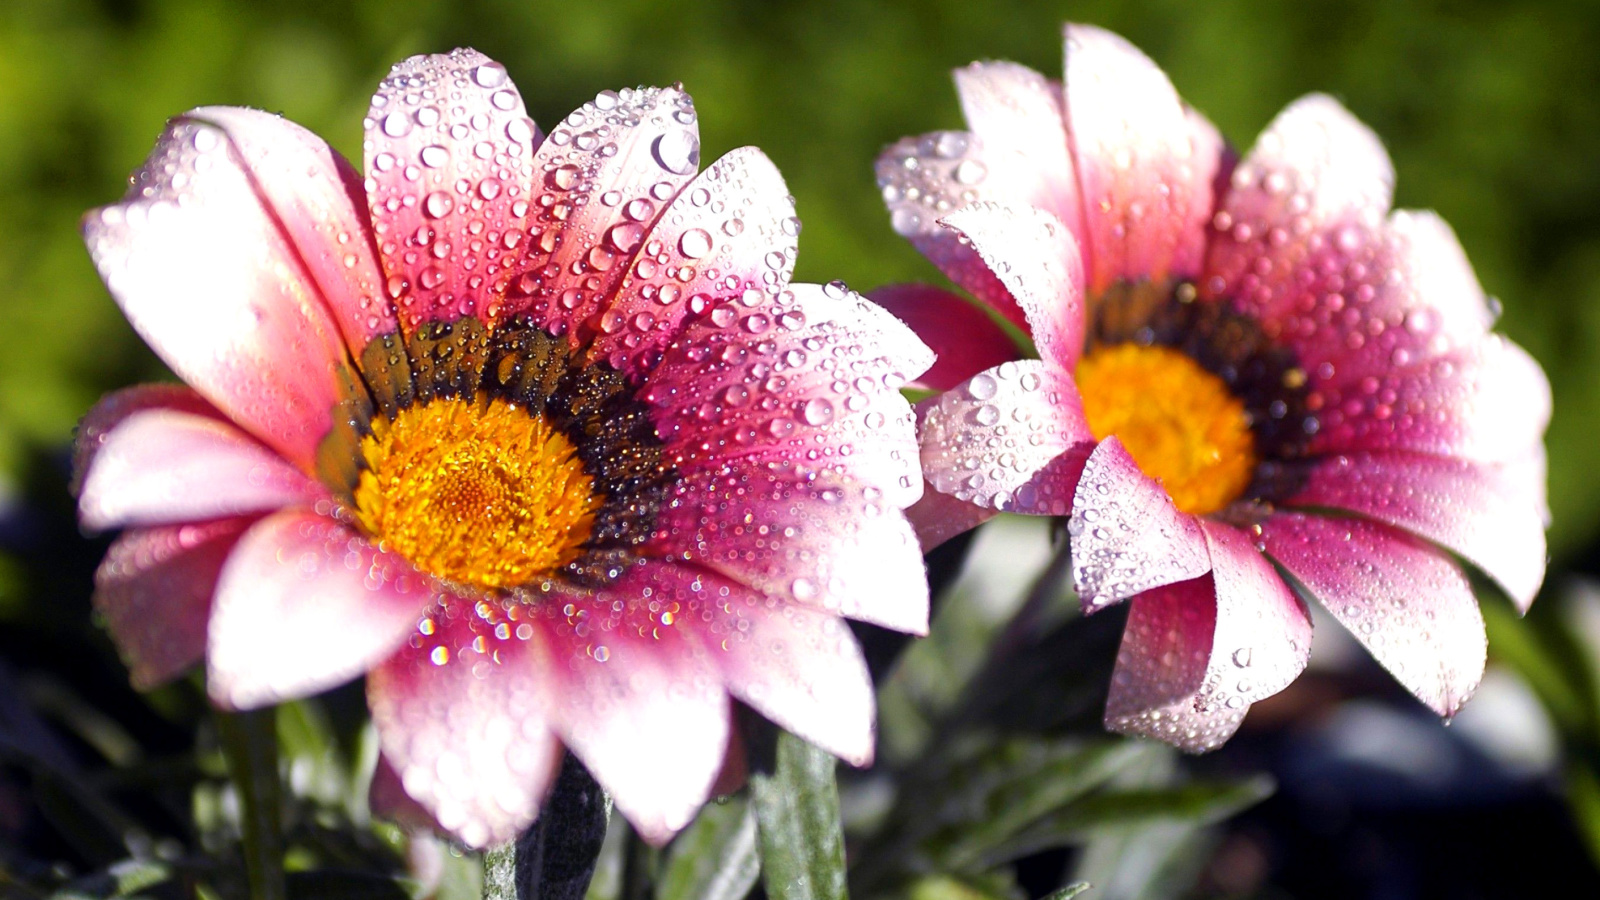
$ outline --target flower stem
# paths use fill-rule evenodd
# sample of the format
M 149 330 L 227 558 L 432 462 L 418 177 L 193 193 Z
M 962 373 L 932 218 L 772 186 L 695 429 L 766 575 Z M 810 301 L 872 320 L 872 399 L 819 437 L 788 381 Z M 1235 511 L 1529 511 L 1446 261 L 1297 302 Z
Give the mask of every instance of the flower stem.
M 269 708 L 231 713 L 218 711 L 215 717 L 221 745 L 230 776 L 241 798 L 243 850 L 251 900 L 287 900 L 283 865 L 283 841 L 280 825 L 282 802 L 278 769 L 278 748 L 275 721 L 275 708 Z
M 757 819 L 763 881 L 767 896 L 773 900 L 847 900 L 844 846 L 835 774 L 836 760 L 826 752 L 753 715 L 746 718 L 745 733 L 750 762 L 750 791 Z

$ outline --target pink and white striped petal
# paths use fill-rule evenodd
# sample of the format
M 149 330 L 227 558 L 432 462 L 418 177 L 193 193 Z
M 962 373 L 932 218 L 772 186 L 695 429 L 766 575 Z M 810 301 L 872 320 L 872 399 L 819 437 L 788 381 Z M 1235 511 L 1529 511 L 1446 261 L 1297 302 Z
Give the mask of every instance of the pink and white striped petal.
M 105 621 L 136 688 L 144 691 L 171 680 L 203 659 L 214 590 L 220 570 L 241 534 L 256 520 L 248 517 L 134 529 L 124 533 L 112 544 L 95 575 L 94 607 Z
M 628 373 L 648 371 L 669 342 L 732 333 L 755 338 L 779 327 L 780 296 L 789 283 L 795 262 L 800 224 L 787 188 L 777 169 L 759 149 L 745 146 L 720 158 L 678 193 L 649 232 L 640 238 L 629 235 L 641 248 L 631 266 L 618 267 L 627 273 L 619 294 L 589 322 L 594 336 L 593 355 Z
M 1318 427 L 1309 449 L 1312 454 L 1332 454 L 1371 450 L 1403 450 L 1484 462 L 1522 460 L 1539 441 L 1551 416 L 1550 384 L 1539 365 L 1521 347 L 1492 332 L 1467 347 L 1418 363 L 1368 376 L 1345 388 L 1323 387 L 1310 393 Z
M 504 67 L 472 49 L 458 49 L 447 55 L 414 56 L 395 65 L 376 91 L 364 124 L 365 184 L 369 209 L 386 278 L 386 291 L 398 310 L 402 329 L 410 335 L 429 322 L 446 323 L 469 316 L 490 323 L 523 251 L 523 211 L 528 204 L 534 151 L 541 139 Z
M 922 497 L 904 512 L 918 539 L 924 555 L 946 541 L 977 527 L 996 515 L 997 511 L 940 492 L 931 485 L 926 485 Z
M 674 609 L 671 582 L 655 583 L 667 564 L 649 561 L 633 568 L 599 597 L 556 593 L 540 605 L 540 619 L 551 653 L 552 720 L 563 740 L 613 798 L 615 804 L 647 841 L 659 845 L 687 825 L 707 797 L 721 768 L 729 734 L 729 705 L 719 669 L 690 634 L 699 628 L 699 606 Z M 652 611 L 650 602 L 659 596 L 663 601 Z
M 570 333 L 576 347 L 603 330 L 602 315 L 609 309 L 620 284 L 646 246 L 645 239 L 699 168 L 698 120 L 690 97 L 677 87 L 603 91 L 557 125 L 534 158 L 534 183 L 527 252 L 519 267 L 524 273 L 512 287 L 507 311 L 531 313 L 540 326 L 557 334 Z
M 1400 452 L 1379 452 L 1338 455 L 1307 466 L 1304 487 L 1281 505 L 1350 511 L 1394 526 L 1441 545 L 1475 564 L 1503 587 L 1519 608 L 1526 612 L 1543 581 L 1546 565 L 1544 525 L 1535 493 L 1527 489 L 1520 474 L 1504 466 Z
M 689 631 L 720 672 L 729 692 L 784 728 L 857 766 L 871 764 L 874 741 L 874 701 L 870 675 L 849 628 L 837 617 L 777 600 L 709 573 L 685 567 L 658 568 L 653 576 L 663 602 L 671 601 L 698 616 L 697 627 Z
M 134 525 L 169 524 L 265 512 L 288 506 L 309 506 L 329 496 L 325 488 L 290 465 L 281 456 L 228 423 L 209 416 L 153 407 L 125 417 L 102 437 L 79 492 L 78 515 L 84 527 L 97 530 Z
M 89 213 L 82 222 L 85 239 L 99 272 L 136 331 L 179 376 L 233 420 L 307 473 L 314 472 L 316 447 L 333 426 L 341 382 L 352 381 L 342 338 L 299 254 L 257 188 L 252 173 L 225 131 L 184 115 L 172 121 L 122 202 Z
M 974 250 L 940 222 L 947 213 L 982 199 L 992 199 L 996 187 L 1001 198 L 1006 200 L 1001 173 L 981 191 L 977 185 L 988 180 L 991 172 L 1004 173 L 1006 168 L 988 163 L 981 138 L 967 132 L 945 131 L 902 139 L 883 151 L 876 162 L 876 177 L 895 231 L 907 239 L 954 282 L 1022 329 L 1027 324 L 1019 306 Z
M 974 304 L 951 292 L 920 284 L 893 284 L 873 290 L 866 296 L 874 303 L 887 310 L 912 330 L 933 352 L 936 361 L 926 372 L 904 386 L 911 389 L 946 391 L 983 370 L 1020 357 L 1016 343 L 1003 328 Z
M 392 761 L 406 792 L 446 829 L 472 847 L 483 848 L 511 840 L 532 822 L 559 769 L 563 751 L 548 722 L 553 696 L 548 679 L 549 653 L 542 643 L 540 630 L 495 605 L 450 596 L 420 617 L 421 625 L 392 656 L 372 670 L 367 683 L 368 701 L 385 758 Z
M 1050 213 L 1030 207 L 1013 207 L 977 202 L 943 219 L 946 225 L 962 235 L 1006 288 L 1022 309 L 1041 358 L 1069 372 L 1073 370 L 1083 349 L 1085 329 L 1084 276 L 1078 245 L 1066 227 Z
M 1202 297 L 1231 298 L 1237 309 L 1267 324 L 1297 313 L 1304 296 L 1293 276 L 1313 263 L 1314 258 L 1344 246 L 1359 245 L 1380 226 L 1391 205 L 1394 171 L 1382 144 L 1372 132 L 1332 98 L 1315 93 L 1297 100 L 1278 115 L 1232 174 L 1231 186 L 1212 221 L 1214 230 L 1201 287 Z
M 1262 524 L 1262 537 L 1268 553 L 1282 565 L 1412 693 L 1442 716 L 1454 715 L 1476 687 L 1484 671 L 1486 652 L 1485 628 L 1473 592 L 1459 568 L 1434 548 L 1381 524 L 1357 519 L 1337 519 L 1281 512 Z
M 827 471 L 883 490 L 886 502 L 900 509 L 915 501 L 921 488 L 912 415 L 897 389 L 932 364 L 932 354 L 898 319 L 839 285 L 798 285 L 786 292 L 782 308 L 770 306 L 771 327 L 754 335 L 746 328 L 709 329 L 696 326 L 668 348 L 660 364 L 651 370 L 640 396 L 651 408 L 657 431 L 680 472 L 718 469 L 734 459 L 786 464 L 801 458 L 811 471 Z
M 166 410 L 208 418 L 221 422 L 228 422 L 227 417 L 192 389 L 184 385 L 163 383 L 150 383 L 124 388 L 103 396 L 78 424 L 74 434 L 72 494 L 80 494 L 84 480 L 106 438 L 117 425 L 134 414 L 146 411 Z
M 1134 598 L 1108 697 L 1106 723 L 1111 730 L 1158 738 L 1190 752 L 1203 752 L 1219 746 L 1236 730 L 1250 704 L 1283 690 L 1305 667 L 1311 643 L 1311 621 L 1303 606 L 1246 534 L 1230 526 L 1201 519 L 1212 562 L 1212 572 L 1202 577 L 1157 588 Z
M 220 574 L 208 638 L 208 691 L 214 702 L 226 708 L 254 708 L 315 693 L 358 676 L 394 652 L 412 631 L 436 593 L 433 585 L 399 557 L 379 549 L 333 519 L 301 511 L 283 511 L 262 520 L 242 537 Z
M 1068 528 L 1073 547 L 1072 560 L 1073 581 L 1086 614 L 1159 586 L 1197 578 L 1211 569 L 1207 542 L 1197 518 L 1179 511 L 1161 485 L 1143 473 L 1118 439 L 1110 435 L 1089 454 L 1075 493 Z
M 1043 515 L 1065 515 L 1070 511 L 1079 473 L 1095 441 L 1083 416 L 1076 388 L 1066 374 L 1040 359 L 1009 362 L 974 376 L 961 386 L 929 400 L 920 407 L 922 460 L 925 477 L 938 491 L 993 510 Z
M 707 568 L 755 591 L 800 605 L 910 633 L 927 634 L 929 600 L 919 544 L 908 522 L 877 488 L 849 480 L 824 477 L 790 466 L 731 464 L 719 471 L 697 471 L 685 475 L 659 516 L 651 552 Z
M 963 113 L 971 131 L 979 138 L 985 167 L 982 198 L 1005 204 L 1033 206 L 1048 212 L 1065 225 L 1083 248 L 1083 209 L 1078 180 L 1071 156 L 1061 84 L 1019 64 L 1001 61 L 978 62 L 956 70 L 954 77 Z
M 279 116 L 257 110 L 237 107 L 202 107 L 189 114 L 224 131 L 265 202 L 282 227 L 318 288 L 352 355 L 357 358 L 373 337 L 396 331 L 395 310 L 383 292 L 383 277 L 378 264 L 370 221 L 358 204 L 362 191 L 361 177 L 352 166 L 317 135 Z
M 1120 36 L 1092 26 L 1069 24 L 1065 30 L 1065 108 L 1084 211 L 1088 284 L 1091 294 L 1098 294 L 1115 282 L 1195 277 L 1201 270 L 1213 197 L 1213 181 L 1224 150 L 1213 129 L 1195 128 L 1166 75 L 1148 57 Z

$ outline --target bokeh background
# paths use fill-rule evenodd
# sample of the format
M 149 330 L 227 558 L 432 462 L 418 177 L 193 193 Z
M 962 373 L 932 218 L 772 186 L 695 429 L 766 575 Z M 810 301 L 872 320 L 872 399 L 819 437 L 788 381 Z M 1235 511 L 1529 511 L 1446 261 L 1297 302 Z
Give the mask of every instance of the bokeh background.
M 242 104 L 285 113 L 359 161 L 360 122 L 372 89 L 394 60 L 470 45 L 506 63 L 536 121 L 549 124 L 603 88 L 682 81 L 699 106 L 705 160 L 740 145 L 759 144 L 783 170 L 804 222 L 798 278 L 843 279 L 861 291 L 893 281 L 941 279 L 889 226 L 871 175 L 876 152 L 900 136 L 962 125 L 948 70 L 980 58 L 1011 59 L 1058 74 L 1061 20 L 1091 21 L 1124 34 L 1163 66 L 1181 93 L 1242 150 L 1284 104 L 1311 90 L 1334 94 L 1384 138 L 1397 166 L 1397 205 L 1437 209 L 1455 228 L 1486 289 L 1504 304 L 1500 327 L 1542 361 L 1554 388 L 1556 417 L 1549 432 L 1552 566 L 1547 591 L 1524 621 L 1496 596 L 1484 598 L 1496 668 L 1485 706 L 1510 711 L 1482 726 L 1487 757 L 1463 770 L 1500 779 L 1486 794 L 1439 774 L 1444 758 L 1416 746 L 1462 740 L 1423 719 L 1376 674 L 1330 650 L 1302 689 L 1255 718 L 1264 720 L 1212 765 L 1273 770 L 1284 790 L 1219 840 L 1207 881 L 1219 896 L 1324 896 L 1311 874 L 1319 870 L 1348 896 L 1427 896 L 1447 881 L 1468 896 L 1496 896 L 1493 878 L 1556 873 L 1592 887 L 1600 848 L 1600 615 L 1587 580 L 1600 572 L 1600 53 L 1600 5 L 1578 2 L 1408 3 L 1350 0 L 1227 2 L 746 2 L 358 0 L 5 0 L 0 3 L 0 696 L 0 723 L 7 703 L 100 717 L 137 751 L 183 744 L 172 728 L 193 696 L 134 697 L 88 610 L 89 577 L 104 543 L 79 536 L 71 522 L 66 450 L 74 423 L 106 389 L 169 376 L 135 337 L 96 278 L 76 232 L 82 211 L 117 198 L 170 115 L 202 104 Z M 1423 754 L 1407 772 L 1437 787 L 1376 813 L 1342 778 L 1392 802 L 1385 771 L 1338 768 L 1360 758 L 1379 768 L 1392 761 L 1364 718 L 1377 714 L 1420 730 L 1397 745 Z M 1372 686 L 1373 708 L 1343 703 L 1351 684 Z M 0 826 L 10 807 L 0 789 Z M 998 543 L 991 554 L 1024 552 Z

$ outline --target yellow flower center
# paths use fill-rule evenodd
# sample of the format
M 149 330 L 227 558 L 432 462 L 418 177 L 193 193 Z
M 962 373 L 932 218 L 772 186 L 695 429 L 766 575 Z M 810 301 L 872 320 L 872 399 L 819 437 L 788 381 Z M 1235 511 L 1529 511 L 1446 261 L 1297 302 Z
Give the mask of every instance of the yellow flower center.
M 1087 423 L 1098 440 L 1115 434 L 1144 473 L 1161 481 L 1180 510 L 1196 515 L 1217 511 L 1236 499 L 1248 487 L 1256 464 L 1254 441 L 1244 404 L 1228 390 L 1224 382 L 1183 353 L 1167 347 L 1122 343 L 1094 350 L 1081 359 L 1074 374 L 1082 395 Z
M 358 520 L 374 536 L 422 570 L 448 580 L 493 589 L 519 586 L 574 561 L 581 553 L 602 502 L 568 438 L 544 418 L 500 400 L 439 399 L 400 410 L 392 422 L 381 417 L 372 421 L 373 433 L 360 443 L 365 465 L 354 493 Z

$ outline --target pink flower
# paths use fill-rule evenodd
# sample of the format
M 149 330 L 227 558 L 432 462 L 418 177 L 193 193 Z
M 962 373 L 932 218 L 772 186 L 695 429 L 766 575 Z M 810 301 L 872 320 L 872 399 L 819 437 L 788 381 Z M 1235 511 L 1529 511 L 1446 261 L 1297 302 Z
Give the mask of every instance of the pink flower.
M 379 88 L 365 123 L 365 180 L 322 141 L 294 124 L 252 109 L 202 108 L 173 120 L 122 202 L 88 214 L 83 229 L 96 266 L 137 331 L 192 388 L 145 385 L 107 397 L 80 427 L 81 518 L 89 528 L 126 528 L 98 573 L 98 603 L 140 686 L 153 685 L 206 658 L 210 696 L 223 707 L 254 707 L 322 690 L 363 674 L 383 752 L 410 795 L 459 838 L 478 846 L 507 839 L 533 819 L 566 746 L 580 757 L 644 836 L 659 842 L 686 824 L 713 785 L 730 740 L 730 696 L 858 766 L 873 757 L 873 695 L 863 660 L 840 615 L 923 633 L 928 606 L 917 541 L 901 510 L 920 495 L 913 418 L 897 387 L 932 362 L 926 347 L 892 317 L 837 286 L 790 284 L 799 226 L 781 176 L 757 149 L 735 150 L 699 174 L 696 113 L 679 88 L 604 91 L 542 136 L 500 64 L 464 50 L 402 61 Z
M 1068 517 L 1075 584 L 1087 611 L 1132 600 L 1105 714 L 1108 727 L 1198 751 L 1216 747 L 1235 731 L 1250 705 L 1286 687 L 1306 665 L 1312 626 L 1301 596 L 1314 597 L 1417 697 L 1444 716 L 1453 714 L 1476 686 L 1485 663 L 1484 625 L 1457 555 L 1486 573 L 1525 609 L 1545 574 L 1543 433 L 1551 408 L 1543 371 L 1517 346 L 1489 331 L 1495 316 L 1450 228 L 1433 213 L 1390 210 L 1393 171 L 1379 140 L 1330 97 L 1311 95 L 1286 108 L 1239 163 L 1204 117 L 1183 105 L 1163 72 L 1125 40 L 1097 28 L 1068 25 L 1063 84 L 1011 63 L 978 63 L 955 73 L 970 131 L 937 133 L 896 143 L 879 159 L 878 174 L 895 226 L 957 282 L 1031 334 L 1041 359 L 1017 361 L 1003 332 L 959 298 L 928 287 L 895 287 L 878 298 L 915 325 L 942 358 L 923 383 L 946 392 L 920 406 L 923 465 L 931 490 L 910 514 L 929 545 L 1001 511 Z M 944 366 L 953 347 L 981 365 Z

